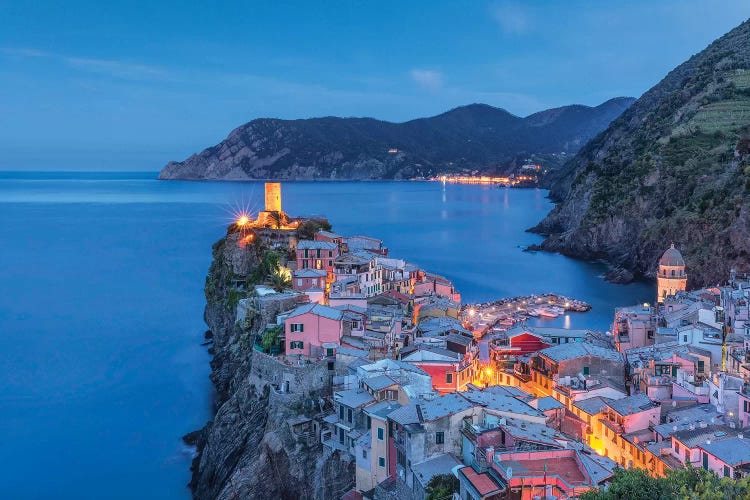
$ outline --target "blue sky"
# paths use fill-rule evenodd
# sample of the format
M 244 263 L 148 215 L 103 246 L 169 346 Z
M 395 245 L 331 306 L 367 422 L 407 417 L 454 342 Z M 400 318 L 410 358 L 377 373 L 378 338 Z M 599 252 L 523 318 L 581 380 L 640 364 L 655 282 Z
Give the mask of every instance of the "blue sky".
M 668 71 L 750 16 L 750 1 L 570 1 L 548 2 L 467 1 L 213 2 L 170 1 L 86 2 L 0 1 L 0 169 L 157 170 L 170 160 L 180 160 L 224 138 L 231 129 L 256 117 L 367 116 L 398 121 L 436 114 L 459 105 L 480 101 L 524 115 L 546 108 L 574 103 L 594 105 L 618 95 L 638 96 L 659 81 Z

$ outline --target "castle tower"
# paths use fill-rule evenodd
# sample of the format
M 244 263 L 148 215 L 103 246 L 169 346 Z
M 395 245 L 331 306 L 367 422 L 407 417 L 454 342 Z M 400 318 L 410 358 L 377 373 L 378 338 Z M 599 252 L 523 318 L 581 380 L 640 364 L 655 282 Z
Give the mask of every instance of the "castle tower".
M 265 183 L 265 212 L 282 212 L 281 203 L 281 183 Z
M 657 277 L 657 288 L 658 292 L 657 301 L 663 303 L 666 297 L 674 294 L 678 291 L 686 291 L 687 275 L 685 271 L 685 262 L 680 252 L 671 244 L 670 248 L 666 250 L 659 261 L 659 267 Z

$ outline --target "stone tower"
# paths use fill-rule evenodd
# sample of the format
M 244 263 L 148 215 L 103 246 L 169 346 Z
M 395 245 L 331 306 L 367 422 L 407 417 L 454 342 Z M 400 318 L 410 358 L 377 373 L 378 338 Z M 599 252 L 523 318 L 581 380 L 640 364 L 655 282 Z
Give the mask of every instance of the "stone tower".
M 281 183 L 265 183 L 265 212 L 282 212 L 281 203 Z
M 666 250 L 659 261 L 659 267 L 657 277 L 657 288 L 658 292 L 657 301 L 662 304 L 666 297 L 674 294 L 678 291 L 686 291 L 687 275 L 685 271 L 685 262 L 680 252 L 671 244 L 670 248 Z

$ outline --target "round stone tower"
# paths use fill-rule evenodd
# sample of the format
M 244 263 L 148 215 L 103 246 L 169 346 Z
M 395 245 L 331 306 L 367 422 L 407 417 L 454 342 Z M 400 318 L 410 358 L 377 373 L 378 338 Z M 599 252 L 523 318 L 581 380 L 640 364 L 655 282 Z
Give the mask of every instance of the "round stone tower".
M 659 261 L 659 267 L 657 277 L 657 287 L 658 291 L 657 302 L 662 303 L 667 296 L 673 295 L 678 291 L 686 291 L 687 275 L 685 271 L 685 262 L 680 252 L 671 244 L 670 248 L 666 250 Z

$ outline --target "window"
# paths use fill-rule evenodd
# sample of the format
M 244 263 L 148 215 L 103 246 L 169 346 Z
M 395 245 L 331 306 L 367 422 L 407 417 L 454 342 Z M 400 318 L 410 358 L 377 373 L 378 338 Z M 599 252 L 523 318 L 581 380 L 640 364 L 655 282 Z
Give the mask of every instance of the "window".
M 303 281 L 302 279 L 298 279 L 297 282 L 298 286 L 302 287 L 301 286 L 303 285 Z
M 340 405 L 339 408 L 339 416 L 340 420 L 344 421 L 344 411 L 345 409 L 343 405 Z
M 444 432 L 440 431 L 441 432 L 436 432 L 436 444 L 444 444 Z
M 351 408 L 348 408 L 347 411 L 347 419 L 350 424 L 353 420 L 353 412 Z
M 366 421 L 367 429 L 371 429 L 372 421 L 371 417 L 368 415 L 366 419 Z
M 688 339 L 687 341 L 687 335 L 683 335 L 683 342 L 686 343 L 687 343 Z
M 446 383 L 451 384 L 453 381 L 453 374 L 451 373 L 447 373 L 446 376 Z
M 368 450 L 364 449 L 362 451 L 362 458 L 365 459 L 367 458 L 367 451 Z
M 304 324 L 298 323 L 291 323 L 290 326 L 290 331 L 293 332 L 304 332 Z
M 724 475 L 724 477 L 730 477 L 730 469 L 726 464 L 723 469 Z
M 700 360 L 697 363 L 698 368 L 697 369 L 699 373 L 703 373 L 705 368 L 704 363 L 704 361 Z
M 384 428 L 380 427 L 377 430 L 377 439 L 382 441 L 383 439 L 384 441 Z
M 679 443 L 675 442 L 675 451 L 678 455 L 680 452 L 680 447 Z
M 291 341 L 290 344 L 290 349 L 303 349 L 304 347 L 304 343 L 301 341 Z
M 378 463 L 379 467 L 385 468 L 385 458 L 383 457 L 378 457 Z
M 589 375 L 590 370 L 588 366 L 584 366 L 583 369 L 583 374 L 585 375 Z
M 328 254 L 329 257 L 332 257 L 333 256 L 333 252 L 331 251 L 329 251 Z
M 307 258 L 309 257 L 308 249 L 305 249 L 304 252 L 304 257 Z
M 320 249 L 317 249 L 316 252 L 316 257 L 319 258 L 321 257 L 321 254 Z
M 684 451 L 685 458 L 685 462 L 689 462 L 690 460 L 690 451 L 687 447 Z

